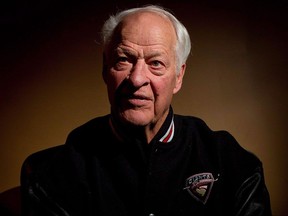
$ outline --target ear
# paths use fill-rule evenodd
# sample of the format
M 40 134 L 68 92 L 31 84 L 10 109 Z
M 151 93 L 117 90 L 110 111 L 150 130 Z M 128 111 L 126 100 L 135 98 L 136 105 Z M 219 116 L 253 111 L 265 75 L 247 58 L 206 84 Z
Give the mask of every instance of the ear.
M 105 53 L 103 53 L 102 56 L 102 77 L 105 83 L 107 84 L 107 72 L 108 68 L 106 60 Z
M 176 81 L 175 86 L 173 90 L 173 94 L 175 94 L 181 89 L 184 75 L 185 74 L 186 64 L 183 64 L 180 69 L 179 73 L 176 76 Z

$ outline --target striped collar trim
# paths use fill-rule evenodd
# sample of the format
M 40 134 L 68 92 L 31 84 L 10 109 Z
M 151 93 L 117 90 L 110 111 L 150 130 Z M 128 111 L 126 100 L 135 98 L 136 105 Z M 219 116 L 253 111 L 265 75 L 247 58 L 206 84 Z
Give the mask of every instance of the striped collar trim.
M 173 117 L 170 124 L 170 125 L 168 129 L 162 138 L 159 139 L 159 141 L 163 143 L 167 143 L 171 142 L 174 136 L 174 122 Z M 118 139 L 122 141 L 124 140 L 117 131 L 113 124 L 111 117 L 109 120 L 109 124 L 111 128 L 113 133 L 117 138 Z
M 174 122 L 173 117 L 169 127 L 167 131 L 164 135 L 159 141 L 163 143 L 167 143 L 171 141 L 173 139 L 174 135 Z

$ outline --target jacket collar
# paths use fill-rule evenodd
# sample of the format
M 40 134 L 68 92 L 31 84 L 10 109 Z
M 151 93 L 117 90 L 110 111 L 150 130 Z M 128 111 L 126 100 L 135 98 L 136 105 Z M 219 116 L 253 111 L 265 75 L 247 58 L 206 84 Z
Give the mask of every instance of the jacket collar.
M 155 136 L 151 142 L 153 142 L 153 140 L 156 140 L 162 143 L 167 143 L 171 142 L 174 136 L 174 130 L 175 132 L 174 123 L 173 116 L 174 116 L 172 107 L 170 106 L 168 115 L 167 116 L 163 124 L 160 129 Z M 121 141 L 126 141 L 131 140 L 131 138 L 124 135 L 124 133 L 121 133 L 121 131 L 117 125 L 113 120 L 111 115 L 109 120 L 109 124 L 112 131 L 116 138 Z

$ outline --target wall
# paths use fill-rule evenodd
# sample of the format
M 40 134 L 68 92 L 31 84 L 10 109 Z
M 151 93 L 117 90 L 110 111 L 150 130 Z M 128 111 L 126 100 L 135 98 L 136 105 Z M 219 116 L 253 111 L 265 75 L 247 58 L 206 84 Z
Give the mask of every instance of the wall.
M 168 3 L 163 5 L 169 7 L 188 28 L 193 44 L 193 55 L 190 56 L 182 90 L 175 96 L 173 104 L 175 112 L 199 117 L 205 120 L 212 129 L 224 129 L 230 131 L 242 146 L 258 155 L 263 162 L 267 185 L 270 192 L 273 211 L 274 215 L 288 215 L 286 186 L 288 179 L 286 170 L 288 149 L 286 140 L 287 128 L 287 57 L 287 16 L 284 12 L 287 7 L 280 1 L 269 2 L 255 1 L 252 5 L 244 2 L 236 1 L 232 4 L 219 1 L 217 4 L 206 1 L 199 3 L 180 3 Z M 109 13 L 115 12 L 117 8 L 123 8 L 141 3 L 120 3 L 112 2 L 108 5 L 96 5 L 91 2 L 73 3 L 46 1 L 42 3 L 31 1 L 31 5 L 27 3 L 10 4 L 4 12 L 2 23 L 4 27 L 1 41 L 2 49 L 0 81 L 0 149 L 0 174 L 0 192 L 19 185 L 19 175 L 22 162 L 29 154 L 42 149 L 64 143 L 69 131 L 96 116 L 105 114 L 110 110 L 101 76 L 101 50 L 98 33 L 103 22 Z

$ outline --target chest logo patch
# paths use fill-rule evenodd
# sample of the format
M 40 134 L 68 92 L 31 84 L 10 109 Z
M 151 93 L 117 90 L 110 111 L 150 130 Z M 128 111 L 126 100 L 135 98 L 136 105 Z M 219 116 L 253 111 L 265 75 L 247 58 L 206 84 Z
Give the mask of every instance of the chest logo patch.
M 214 182 L 218 180 L 218 178 L 216 179 L 215 180 L 212 174 L 213 173 L 201 173 L 193 175 L 186 179 L 186 184 L 184 189 L 188 191 L 191 196 L 198 201 L 202 202 L 204 204 L 206 203 L 210 195 L 211 190 Z

